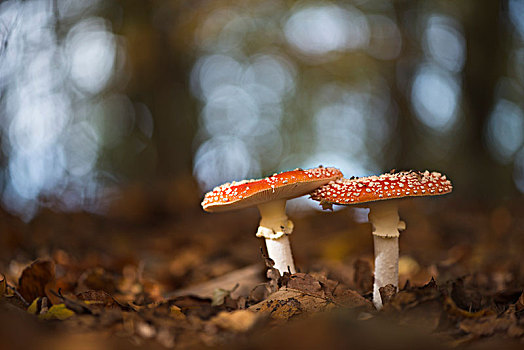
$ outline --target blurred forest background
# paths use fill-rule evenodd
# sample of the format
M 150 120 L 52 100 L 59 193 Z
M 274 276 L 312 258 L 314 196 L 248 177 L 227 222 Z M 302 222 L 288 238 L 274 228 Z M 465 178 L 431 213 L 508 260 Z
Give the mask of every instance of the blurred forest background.
M 238 1 L 39 0 L 13 1 L 0 1 L 0 192 L 3 209 L 30 221 L 42 206 L 59 211 L 83 211 L 103 214 L 121 186 L 138 183 L 152 190 L 169 186 L 179 179 L 189 183 L 193 177 L 199 185 L 200 194 L 225 181 L 253 178 L 296 167 L 337 166 L 348 176 L 368 175 L 395 169 L 441 170 L 454 181 L 456 197 L 495 200 L 517 198 L 524 190 L 524 0 L 476 1 L 387 1 L 383 0 L 323 1 L 260 0 Z
M 63 340 L 68 331 L 88 333 L 94 349 L 108 348 L 107 342 L 127 338 L 121 348 L 154 342 L 163 348 L 185 348 L 196 342 L 212 346 L 235 338 L 239 330 L 220 330 L 225 323 L 218 313 L 227 310 L 226 319 L 269 300 L 256 288 L 267 280 L 261 250 L 265 243 L 254 236 L 259 218 L 256 209 L 214 215 L 203 212 L 199 204 L 205 192 L 224 182 L 259 177 L 299 167 L 336 166 L 348 177 L 377 174 L 394 169 L 438 170 L 450 177 L 455 192 L 438 200 L 405 201 L 400 213 L 408 228 L 401 236 L 399 270 L 401 291 L 389 312 L 375 312 L 366 298 L 372 287 L 373 242 L 364 211 L 299 215 L 320 206 L 304 197 L 287 203 L 298 234 L 291 235 L 294 255 L 306 291 L 330 284 L 356 308 L 369 303 L 364 319 L 350 311 L 346 319 L 299 328 L 294 337 L 285 328 L 283 340 L 270 336 L 271 323 L 253 326 L 267 314 L 257 308 L 240 330 L 252 348 L 297 347 L 296 339 L 334 349 L 330 342 L 344 340 L 343 350 L 356 340 L 382 342 L 406 334 L 407 344 L 422 325 L 436 344 L 457 345 L 509 336 L 521 350 L 524 337 L 524 199 L 524 0 L 396 1 L 376 0 L 331 1 L 255 0 L 0 0 L 0 346 L 12 343 L 22 349 L 37 348 L 68 349 L 88 344 L 84 339 Z M 285 320 L 310 312 L 293 297 L 266 309 Z M 392 321 L 406 325 L 403 332 L 382 333 Z M 273 279 L 267 293 L 287 284 Z M 257 339 L 244 331 L 251 328 L 263 331 Z M 368 318 L 389 324 L 377 327 L 367 324 Z M 229 293 L 216 303 L 215 290 Z M 313 313 L 333 305 L 331 298 Z M 57 318 L 65 322 L 37 322 Z M 308 340 L 322 334 L 322 342 Z M 220 279 L 229 273 L 228 284 Z

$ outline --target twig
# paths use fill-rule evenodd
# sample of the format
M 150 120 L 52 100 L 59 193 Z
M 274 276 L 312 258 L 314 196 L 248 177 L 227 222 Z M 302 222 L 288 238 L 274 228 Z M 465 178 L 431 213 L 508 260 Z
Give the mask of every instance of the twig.
M 30 305 L 21 294 L 17 291 L 15 287 L 11 286 L 6 280 L 6 286 L 13 291 L 13 292 L 24 304 L 27 308 Z
M 84 313 L 89 314 L 93 314 L 93 312 L 86 304 L 78 302 L 74 300 L 64 297 L 61 292 L 61 288 L 58 288 L 58 293 L 53 290 L 50 290 L 49 292 L 63 301 L 66 307 L 74 311 L 74 312 L 79 314 Z

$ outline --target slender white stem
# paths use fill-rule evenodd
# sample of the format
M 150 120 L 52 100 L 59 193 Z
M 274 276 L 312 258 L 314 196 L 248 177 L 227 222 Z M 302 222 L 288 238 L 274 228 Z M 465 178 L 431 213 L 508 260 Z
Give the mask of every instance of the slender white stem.
M 273 239 L 265 239 L 268 255 L 275 263 L 274 268 L 278 269 L 281 274 L 290 271 L 292 274 L 296 272 L 293 260 L 290 242 L 288 235 L 285 235 L 280 238 L 275 240 Z
M 377 309 L 382 309 L 382 302 L 379 289 L 389 284 L 394 285 L 398 290 L 398 272 L 399 250 L 398 239 L 400 235 L 399 229 L 404 229 L 406 224 L 399 220 L 397 201 L 389 201 L 379 202 L 381 201 L 369 205 L 370 211 L 368 215 L 369 220 L 373 227 L 375 259 L 375 276 L 373 292 L 373 303 Z
M 389 284 L 391 284 L 398 288 L 398 264 L 399 254 L 398 237 L 384 237 L 375 235 L 374 238 L 375 264 L 375 270 L 373 290 L 373 303 L 377 309 L 382 309 L 382 301 L 379 289 Z
M 275 268 L 279 270 L 281 274 L 290 271 L 294 273 L 296 272 L 291 251 L 290 243 L 288 235 L 292 233 L 293 227 L 292 221 L 288 219 L 285 210 L 286 200 L 277 200 L 258 205 L 261 218 L 258 230 L 256 236 L 265 238 L 268 255 L 275 263 Z

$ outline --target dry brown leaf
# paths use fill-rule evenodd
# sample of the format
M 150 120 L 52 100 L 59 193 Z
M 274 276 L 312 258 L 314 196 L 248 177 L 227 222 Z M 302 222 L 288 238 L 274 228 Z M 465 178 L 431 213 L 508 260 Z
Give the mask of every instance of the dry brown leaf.
M 173 299 L 169 301 L 170 305 L 175 305 L 180 308 L 183 314 L 187 316 L 196 316 L 199 318 L 206 320 L 213 316 L 220 310 L 216 307 L 211 306 L 211 299 L 205 298 L 201 298 L 193 296 L 182 296 Z
M 289 298 L 285 300 L 268 300 L 263 303 L 259 309 L 255 308 L 253 309 L 259 312 L 265 314 L 269 314 L 271 318 L 275 319 L 284 320 L 288 320 L 295 316 L 301 315 L 303 312 L 301 303 L 297 299 L 293 298 Z
M 362 307 L 370 311 L 375 309 L 371 301 L 363 297 L 357 292 L 349 289 L 337 291 L 334 293 L 335 302 L 346 308 L 357 308 Z
M 333 302 L 325 298 L 309 294 L 293 289 L 282 288 L 282 289 L 272 294 L 265 300 L 248 308 L 248 310 L 269 314 L 271 318 L 280 319 L 288 319 L 306 312 L 316 312 L 323 311 L 330 307 L 334 306 Z
M 270 288 L 271 288 L 268 283 L 263 283 L 254 287 L 251 291 L 249 295 L 248 300 L 251 304 L 253 304 L 257 303 L 266 299 L 271 292 Z
M 108 293 L 113 293 L 117 290 L 115 277 L 102 268 L 98 267 L 97 268 L 93 268 L 86 271 L 79 277 L 78 286 L 78 290 L 82 291 L 93 290 L 102 290 Z
M 371 264 L 367 260 L 358 259 L 353 263 L 354 271 L 354 275 L 353 279 L 355 286 L 356 290 L 360 292 L 365 293 L 369 292 L 373 290 L 373 281 L 374 281 Z
M 286 282 L 285 286 L 290 289 L 295 289 L 302 292 L 312 295 L 321 297 L 325 297 L 326 293 L 324 291 L 320 282 L 309 274 L 301 273 L 297 273 L 290 276 Z
M 523 310 L 524 310 L 524 291 L 520 296 L 516 303 L 515 302 L 516 311 L 519 312 Z
M 421 287 L 412 287 L 407 283 L 404 289 L 395 294 L 396 288 L 391 285 L 387 288 L 381 288 L 381 295 L 385 302 L 382 311 L 391 315 L 398 319 L 399 323 L 430 332 L 438 328 L 441 323 L 441 317 L 444 309 L 442 305 L 442 294 L 437 286 L 435 281 L 433 280 Z M 446 326 L 442 323 L 442 327 Z
M 379 288 L 379 290 L 381 298 L 383 305 L 387 305 L 396 294 L 397 293 L 397 289 L 393 284 L 389 284 L 387 285 Z
M 449 316 L 460 319 L 465 318 L 465 319 L 470 318 L 480 318 L 486 316 L 493 315 L 494 311 L 488 309 L 484 309 L 476 312 L 469 312 L 457 307 L 453 300 L 449 297 L 445 297 L 443 304 L 446 311 Z
M 169 309 L 169 316 L 177 320 L 182 320 L 186 319 L 186 316 L 184 315 L 179 307 L 175 305 L 171 305 Z
M 507 335 L 514 338 L 519 338 L 524 336 L 524 327 L 513 324 L 510 326 L 507 331 Z
M 461 309 L 466 310 L 472 312 L 480 311 L 482 307 L 482 298 L 479 292 L 476 290 L 466 287 L 465 283 L 463 278 L 460 278 L 452 283 L 452 289 L 450 295 L 454 302 L 456 306 Z
M 248 295 L 250 290 L 263 281 L 263 271 L 259 263 L 236 270 L 232 271 L 224 275 L 215 278 L 211 280 L 166 294 L 165 297 L 168 299 L 175 297 L 187 295 L 192 295 L 204 298 L 212 298 L 215 290 L 218 289 L 231 290 L 231 297 L 236 298 L 241 295 Z
M 102 290 L 91 290 L 83 292 L 77 294 L 78 299 L 84 301 L 91 306 L 98 306 L 106 308 L 120 308 L 124 307 L 110 295 Z
M 513 325 L 515 325 L 515 320 L 508 318 L 503 317 L 497 318 L 494 314 L 489 316 L 480 318 L 472 318 L 466 319 L 460 322 L 459 327 L 462 331 L 478 336 L 488 336 L 498 332 L 505 332 Z
M 441 299 L 442 295 L 437 286 L 435 281 L 433 279 L 422 287 L 411 287 L 407 286 L 402 290 L 397 293 L 390 298 L 390 302 L 384 305 L 383 311 L 387 312 L 395 310 L 398 311 L 409 309 L 415 307 L 420 304 L 437 299 Z
M 18 291 L 26 301 L 30 302 L 39 297 L 49 296 L 46 293 L 46 285 L 49 289 L 49 285 L 53 284 L 55 277 L 55 266 L 53 262 L 48 260 L 38 260 L 34 262 L 23 271 L 19 280 Z
M 219 306 L 224 304 L 226 299 L 226 298 L 230 297 L 232 293 L 238 286 L 238 284 L 231 290 L 227 290 L 222 288 L 218 288 L 213 291 L 212 300 L 211 306 Z
M 209 320 L 210 322 L 218 327 L 223 329 L 228 330 L 235 332 L 243 332 L 247 331 L 252 328 L 259 318 L 259 317 L 255 312 L 246 310 L 236 310 L 232 312 L 221 312 L 217 315 Z
M 7 286 L 6 280 L 4 275 L 0 273 L 0 299 L 6 294 Z

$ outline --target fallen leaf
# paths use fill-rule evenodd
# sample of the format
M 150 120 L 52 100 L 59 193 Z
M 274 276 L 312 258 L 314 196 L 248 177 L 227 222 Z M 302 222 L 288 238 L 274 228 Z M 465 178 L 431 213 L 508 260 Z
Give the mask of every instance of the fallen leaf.
M 39 308 L 38 304 L 41 298 L 35 298 L 27 309 L 27 313 L 28 312 L 31 314 L 37 314 L 39 310 Z
M 517 320 L 509 318 L 503 317 L 498 317 L 495 315 L 491 315 L 489 316 L 475 319 L 471 318 L 461 321 L 459 325 L 460 330 L 478 336 L 488 336 L 493 334 L 497 332 L 506 332 L 513 324 L 514 326 Z
M 107 308 L 125 308 L 109 294 L 101 290 L 90 290 L 83 292 L 79 293 L 76 295 L 78 299 L 83 301 L 87 304 L 91 306 Z
M 270 286 L 266 283 L 262 283 L 254 287 L 251 291 L 249 295 L 248 300 L 251 304 L 255 304 L 266 299 L 271 292 L 270 290 Z
M 49 293 L 53 295 L 57 298 L 63 303 L 64 303 L 67 308 L 73 311 L 78 314 L 93 314 L 93 312 L 89 306 L 85 302 L 76 300 L 76 297 L 72 295 L 69 297 L 67 297 L 59 293 L 52 291 Z M 55 305 L 57 304 L 59 303 L 55 303 Z
M 294 289 L 283 288 L 272 294 L 265 300 L 248 308 L 249 310 L 266 314 L 275 319 L 282 319 L 286 320 L 304 313 L 323 311 L 335 305 L 334 303 L 329 299 L 305 293 Z
M 346 308 L 357 308 L 362 307 L 367 309 L 370 311 L 375 309 L 371 301 L 363 297 L 357 292 L 349 289 L 344 290 L 336 291 L 334 295 L 335 301 L 342 306 Z
M 0 274 L 0 299 L 3 298 L 6 293 L 7 287 L 7 285 L 5 277 L 3 274 Z
M 391 297 L 389 303 L 384 305 L 383 311 L 388 312 L 394 310 L 399 311 L 409 309 L 426 302 L 441 298 L 442 295 L 435 282 L 433 279 L 422 287 L 411 287 L 407 286 L 402 290 Z
M 268 267 L 268 269 L 266 273 L 266 276 L 269 280 L 268 285 L 271 292 L 276 292 L 282 283 L 281 281 L 286 279 L 291 275 L 287 272 L 283 272 L 285 273 L 281 276 L 279 270 L 276 269 L 272 267 Z
M 186 318 L 186 316 L 184 315 L 179 307 L 175 305 L 171 305 L 169 309 L 169 316 L 177 320 L 181 320 Z
M 320 282 L 309 274 L 301 273 L 297 273 L 290 276 L 286 282 L 285 287 L 298 290 L 302 292 L 321 297 L 325 297 L 325 293 Z
M 524 327 L 513 324 L 508 328 L 507 332 L 508 336 L 516 338 L 519 338 L 524 336 Z
M 48 311 L 39 315 L 39 318 L 45 320 L 49 320 L 53 319 L 64 320 L 74 315 L 75 313 L 71 310 L 67 308 L 65 304 L 61 304 L 53 305 Z
M 18 291 L 23 298 L 30 303 L 37 298 L 46 296 L 46 286 L 54 281 L 55 277 L 55 266 L 53 262 L 48 260 L 38 260 L 34 262 L 23 271 L 18 284 Z
M 238 288 L 238 284 L 237 284 L 230 290 L 229 290 L 221 288 L 216 288 L 213 292 L 212 300 L 211 305 L 214 306 L 219 306 L 224 304 L 226 297 L 230 297 L 231 294 Z
M 446 311 L 449 316 L 460 319 L 465 318 L 480 318 L 486 316 L 493 315 L 494 311 L 488 309 L 484 309 L 476 312 L 470 312 L 462 309 L 458 307 L 453 300 L 449 297 L 445 297 L 443 304 Z
M 98 267 L 86 271 L 79 277 L 78 286 L 78 290 L 82 291 L 95 290 L 102 290 L 108 293 L 114 293 L 117 289 L 116 285 L 116 281 L 114 277 L 108 272 L 102 268 Z
M 515 302 L 516 311 L 518 312 L 522 312 L 520 311 L 524 310 L 524 291 L 520 296 L 516 303 Z
M 354 275 L 353 279 L 355 286 L 356 290 L 362 293 L 366 293 L 373 290 L 373 282 L 374 280 L 371 265 L 367 260 L 358 259 L 353 263 L 354 271 Z
M 402 288 L 398 293 L 393 285 L 389 285 L 380 289 L 381 297 L 385 300 L 382 312 L 396 317 L 400 323 L 410 327 L 415 327 L 420 330 L 431 332 L 435 330 L 439 327 L 444 328 L 446 324 L 443 322 L 447 320 L 447 317 L 441 321 L 444 309 L 442 305 L 442 294 L 433 278 L 429 283 L 421 287 L 411 287 L 407 282 L 403 290 Z
M 464 282 L 465 281 L 461 278 L 453 282 L 451 291 L 450 296 L 458 308 L 472 312 L 481 310 L 482 299 L 481 295 L 476 290 L 466 289 Z
M 218 289 L 231 290 L 231 297 L 236 298 L 241 295 L 248 295 L 250 290 L 263 281 L 263 272 L 259 264 L 255 264 L 228 273 L 205 282 L 172 292 L 166 294 L 164 298 L 169 299 L 180 296 L 191 295 L 197 296 L 203 298 L 212 298 L 215 290 Z M 277 277 L 281 277 L 279 273 Z
M 214 317 L 210 319 L 210 322 L 218 327 L 223 329 L 228 330 L 235 332 L 243 332 L 247 331 L 252 328 L 259 318 L 259 316 L 254 312 L 246 310 L 236 310 L 232 312 L 227 312 L 223 311 Z
M 303 313 L 300 302 L 294 298 L 289 298 L 284 300 L 269 300 L 262 302 L 262 307 L 252 308 L 258 312 L 269 314 L 271 318 L 283 320 L 287 320 L 295 316 L 299 315 Z
M 383 305 L 387 305 L 396 294 L 397 293 L 397 289 L 393 284 L 389 284 L 387 285 L 379 288 L 379 291 Z
M 183 296 L 175 298 L 169 301 L 171 305 L 175 305 L 187 316 L 191 315 L 205 320 L 215 315 L 220 309 L 211 305 L 211 299 L 205 298 L 201 298 L 193 296 Z
M 492 299 L 493 303 L 500 305 L 505 305 L 518 303 L 519 299 L 520 298 L 522 294 L 522 290 L 518 289 L 508 289 L 496 293 L 493 297 Z

